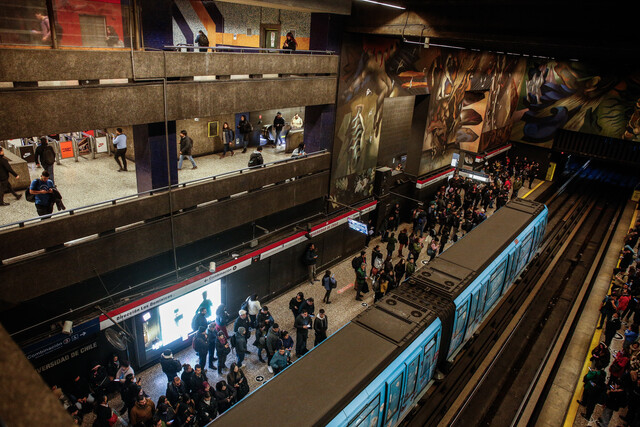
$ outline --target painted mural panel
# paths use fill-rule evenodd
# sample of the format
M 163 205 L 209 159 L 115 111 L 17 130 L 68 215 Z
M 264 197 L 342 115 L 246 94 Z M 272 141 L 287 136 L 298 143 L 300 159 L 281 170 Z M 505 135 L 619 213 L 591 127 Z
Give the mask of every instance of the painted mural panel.
M 550 148 L 556 131 L 562 129 L 640 142 L 640 72 L 621 76 L 603 68 L 597 68 L 584 63 L 571 61 L 563 62 L 552 60 L 547 62 L 531 61 L 527 64 L 527 69 L 521 86 L 519 104 L 511 139 Z
M 426 121 L 419 171 L 420 176 L 449 164 L 453 153 L 460 149 L 473 152 L 482 152 L 508 142 L 514 113 L 518 104 L 519 90 L 527 62 L 518 58 L 488 53 L 425 48 L 420 45 L 404 43 L 400 39 L 353 35 L 343 44 L 336 118 L 336 125 L 331 195 L 343 203 L 351 203 L 371 195 L 379 147 L 384 98 L 430 94 L 428 117 Z

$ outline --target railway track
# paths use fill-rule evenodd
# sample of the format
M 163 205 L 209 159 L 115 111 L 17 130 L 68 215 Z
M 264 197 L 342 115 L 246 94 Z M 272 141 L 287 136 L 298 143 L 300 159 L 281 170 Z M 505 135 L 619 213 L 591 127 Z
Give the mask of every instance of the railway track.
M 563 184 L 560 188 L 542 195 L 550 211 L 545 241 L 536 258 L 511 288 L 508 294 L 452 364 L 445 377 L 432 387 L 400 425 L 408 426 L 429 425 L 525 425 L 535 411 L 536 398 L 543 392 L 550 365 L 561 351 L 564 342 L 570 338 L 570 328 L 564 325 L 572 323 L 578 314 L 584 296 L 588 294 L 590 280 L 586 280 L 595 270 L 613 227 L 622 212 L 620 197 L 604 185 L 586 185 L 579 172 Z

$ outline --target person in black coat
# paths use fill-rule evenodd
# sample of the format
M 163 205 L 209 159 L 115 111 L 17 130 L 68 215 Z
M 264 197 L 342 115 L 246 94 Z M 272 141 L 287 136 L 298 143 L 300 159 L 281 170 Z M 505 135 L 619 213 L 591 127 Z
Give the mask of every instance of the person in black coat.
M 235 403 L 235 396 L 233 390 L 229 387 L 225 381 L 221 381 L 216 384 L 216 390 L 214 394 L 218 407 L 218 411 L 221 415 Z
M 285 121 L 283 117 L 282 116 L 281 112 L 277 112 L 275 119 L 274 117 L 273 127 L 275 131 L 275 143 L 276 145 L 280 145 L 280 139 L 282 131 L 285 125 Z
M 187 392 L 191 393 L 191 379 L 194 374 L 194 371 L 190 364 L 184 364 L 183 367 L 183 372 L 181 375 L 181 380 L 184 384 Z
M 226 307 L 224 304 L 220 304 L 217 309 L 216 312 L 216 317 L 215 321 L 218 326 L 222 328 L 226 326 L 230 319 L 230 314 L 227 312 Z
M 5 191 L 11 192 L 18 201 L 22 196 L 22 195 L 16 193 L 9 182 L 9 174 L 13 175 L 16 179 L 20 177 L 13 169 L 6 158 L 4 156 L 4 151 L 2 147 L 0 147 L 0 206 L 8 206 L 9 204 L 4 202 L 4 195 Z
M 216 352 L 218 356 L 218 374 L 222 375 L 224 369 L 226 369 L 226 359 L 231 350 L 228 341 L 225 336 L 223 332 L 218 332 L 217 336 L 217 340 L 215 344 L 216 346 Z
M 209 346 L 208 347 L 207 337 L 205 331 L 205 327 L 200 326 L 197 333 L 193 338 L 194 342 L 193 343 L 193 347 L 199 357 L 199 362 L 200 366 L 206 366 L 207 357 Z
M 208 425 L 207 424 L 215 419 L 217 415 L 217 404 L 216 400 L 211 397 L 211 392 L 207 391 L 203 395 L 201 400 L 197 406 L 198 419 L 200 426 Z
M 299 357 L 303 356 L 308 350 L 307 347 L 308 331 L 311 327 L 311 320 L 306 309 L 302 309 L 301 313 L 296 319 L 294 326 L 297 330 L 296 341 L 296 355 Z
M 300 306 L 299 313 L 297 314 L 301 314 L 304 311 L 306 311 L 310 317 L 314 317 L 314 313 L 315 307 L 314 302 L 314 298 L 310 297 L 308 297 Z
M 609 320 L 607 320 L 605 328 L 605 338 L 604 342 L 608 348 L 610 346 L 613 339 L 618 331 L 622 326 L 618 313 L 614 312 Z
M 180 150 L 179 148 L 180 153 L 178 165 L 178 170 L 181 170 L 184 158 L 187 157 L 191 161 L 193 170 L 198 168 L 192 156 L 193 140 L 188 136 L 186 130 L 181 130 L 180 133 Z
M 162 370 L 167 377 L 167 382 L 169 383 L 173 381 L 173 378 L 177 376 L 178 372 L 182 370 L 182 366 L 179 360 L 173 358 L 173 354 L 169 348 L 162 353 L 160 362 Z
M 302 292 L 298 292 L 295 297 L 292 298 L 289 303 L 289 308 L 293 315 L 293 318 L 294 322 L 299 313 L 301 304 L 304 302 L 304 295 Z
M 314 346 L 316 346 L 327 338 L 328 323 L 328 319 L 325 314 L 324 309 L 320 309 L 318 316 L 314 319 L 313 328 L 314 326 L 315 335 Z
M 312 242 L 308 247 L 305 253 L 304 258 L 304 262 L 308 269 L 308 278 L 309 282 L 313 285 L 314 281 L 317 281 L 316 276 L 316 265 L 318 257 L 317 251 L 314 244 Z
M 180 397 L 182 397 L 188 400 L 189 396 L 187 389 L 184 382 L 180 378 L 176 376 L 168 385 L 166 391 L 166 395 L 171 405 L 175 407 L 178 402 Z
M 217 336 L 216 324 L 212 322 L 209 326 L 207 332 L 207 341 L 208 347 L 209 361 L 208 365 L 209 369 L 216 369 L 213 363 L 218 358 L 215 357 Z

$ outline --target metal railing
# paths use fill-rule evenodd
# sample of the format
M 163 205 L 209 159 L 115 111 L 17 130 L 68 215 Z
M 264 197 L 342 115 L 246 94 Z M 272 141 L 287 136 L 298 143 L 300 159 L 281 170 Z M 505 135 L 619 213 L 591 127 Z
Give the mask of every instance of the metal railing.
M 214 46 L 204 47 L 184 44 L 186 45 L 165 45 L 164 50 L 191 52 L 203 53 L 212 52 L 245 53 L 275 53 L 317 55 L 334 55 L 336 51 L 320 50 L 297 50 L 268 48 L 264 48 L 236 46 Z M 206 51 L 200 52 L 201 49 L 206 49 Z
M 223 177 L 242 174 L 242 173 L 298 160 L 326 153 L 327 149 L 322 150 L 295 157 L 290 157 L 256 166 L 247 167 L 206 177 L 175 184 L 146 191 L 103 201 L 79 207 L 56 212 L 46 215 L 31 218 L 2 225 L 0 225 L 0 231 L 13 227 L 23 227 L 28 224 L 43 220 L 48 218 L 59 217 L 66 215 L 73 215 L 78 212 L 91 210 L 135 199 L 141 196 L 151 195 L 164 192 L 170 189 L 176 189 L 210 181 L 215 181 Z

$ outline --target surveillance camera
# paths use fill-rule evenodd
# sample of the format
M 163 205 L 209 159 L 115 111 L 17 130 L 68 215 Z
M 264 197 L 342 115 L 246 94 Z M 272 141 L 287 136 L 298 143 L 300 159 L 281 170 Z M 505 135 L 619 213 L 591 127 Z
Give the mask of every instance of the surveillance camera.
M 73 322 L 68 320 L 64 322 L 62 329 L 62 333 L 68 335 L 72 333 L 73 331 L 72 326 L 73 328 Z
M 209 271 L 212 273 L 214 273 L 216 269 L 216 263 L 214 262 L 210 262 L 209 267 Z

